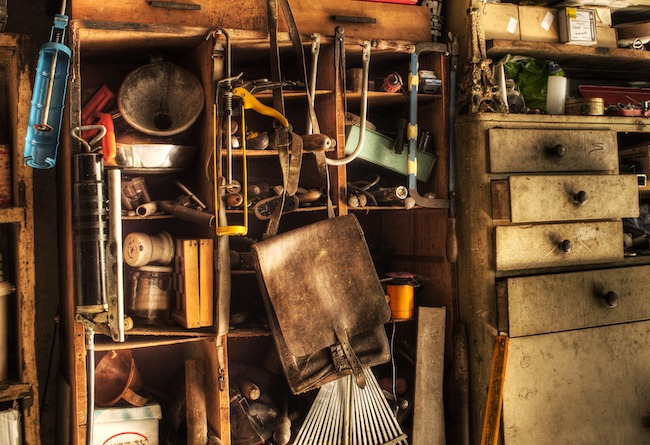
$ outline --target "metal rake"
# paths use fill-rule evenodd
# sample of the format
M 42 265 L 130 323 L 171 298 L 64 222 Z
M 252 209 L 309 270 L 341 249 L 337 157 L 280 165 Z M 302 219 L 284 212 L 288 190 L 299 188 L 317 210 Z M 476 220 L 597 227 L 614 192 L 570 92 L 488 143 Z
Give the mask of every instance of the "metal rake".
M 293 445 L 408 445 L 407 437 L 401 429 L 373 373 L 370 368 L 364 368 L 364 373 L 366 377 L 366 387 L 362 390 L 356 385 L 354 376 L 348 376 L 334 381 L 322 386 L 295 439 Z

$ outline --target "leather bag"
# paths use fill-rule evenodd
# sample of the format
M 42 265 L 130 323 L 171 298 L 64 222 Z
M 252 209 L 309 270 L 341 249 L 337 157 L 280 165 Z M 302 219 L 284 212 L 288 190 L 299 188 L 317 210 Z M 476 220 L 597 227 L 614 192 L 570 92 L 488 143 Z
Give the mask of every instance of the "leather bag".
M 359 387 L 366 385 L 362 368 L 382 364 L 390 361 L 390 351 L 387 337 L 383 324 L 390 320 L 390 310 L 382 287 L 376 272 L 361 228 L 355 216 L 349 215 L 318 222 L 289 231 L 252 245 L 257 274 L 271 329 L 287 381 L 293 393 L 298 394 L 314 389 L 346 375 L 354 374 Z

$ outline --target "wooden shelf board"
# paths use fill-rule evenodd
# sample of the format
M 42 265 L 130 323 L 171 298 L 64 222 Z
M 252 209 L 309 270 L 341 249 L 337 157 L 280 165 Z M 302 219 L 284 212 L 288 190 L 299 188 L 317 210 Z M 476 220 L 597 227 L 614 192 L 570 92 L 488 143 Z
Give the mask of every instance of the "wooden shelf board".
M 189 336 L 157 336 L 153 335 L 149 336 L 138 336 L 135 338 L 128 338 L 132 331 L 129 331 L 126 342 L 113 342 L 106 337 L 98 339 L 95 344 L 95 351 L 106 351 L 124 349 L 133 349 L 160 346 L 170 345 L 194 342 L 206 340 L 214 337 L 214 334 L 208 334 Z
M 175 217 L 174 215 L 164 214 L 154 214 L 149 216 L 127 215 L 123 215 L 122 218 L 123 221 L 134 221 L 153 220 L 174 219 Z
M 0 209 L 0 224 L 13 223 L 19 223 L 25 221 L 25 209 L 21 207 L 11 207 L 9 208 L 4 208 Z
M 645 74 L 650 70 L 650 52 L 621 48 L 607 48 L 591 46 L 586 46 L 512 40 L 490 40 L 486 42 L 487 56 L 495 61 L 508 54 L 528 56 L 543 60 L 551 60 L 559 63 L 562 68 L 581 69 L 592 72 L 604 73 L 608 72 L 625 74 L 629 75 L 630 73 Z
M 311 207 L 300 207 L 289 213 L 302 212 L 327 211 L 327 206 L 313 206 Z M 234 210 L 227 210 L 227 213 L 232 214 L 242 214 L 244 210 L 236 209 Z M 253 211 L 249 211 L 250 214 Z
M 349 212 L 350 211 L 360 212 L 367 211 L 386 211 L 405 210 L 404 206 L 364 206 L 362 207 L 348 207 Z
M 29 384 L 18 382 L 6 381 L 1 383 L 0 384 L 0 402 L 4 402 L 16 400 L 31 396 L 32 394 Z
M 253 149 L 247 149 L 246 154 L 247 157 L 269 157 L 278 156 L 278 150 L 272 149 L 257 150 Z M 242 157 L 244 152 L 240 149 L 233 149 L 231 154 L 235 157 Z M 222 149 L 222 156 L 227 156 L 227 151 Z M 308 154 L 313 153 L 308 151 L 304 151 L 303 154 Z
M 253 275 L 255 274 L 255 270 L 249 269 L 233 269 L 232 271 L 231 269 L 231 274 L 236 275 Z
M 283 89 L 283 97 L 285 100 L 298 99 L 302 98 L 306 99 L 306 92 L 302 90 L 291 90 Z M 270 90 L 265 91 L 252 93 L 259 100 L 272 100 L 273 96 L 273 92 Z M 316 90 L 315 95 L 316 97 L 334 93 L 332 90 Z
M 231 329 L 227 336 L 230 338 L 241 338 L 258 337 L 262 337 L 271 336 L 271 332 L 267 330 L 256 328 L 237 328 Z
M 406 103 L 409 96 L 405 94 L 391 93 L 380 91 L 368 91 L 368 101 L 371 105 L 378 105 L 393 106 Z M 443 96 L 437 93 L 420 93 L 418 96 L 418 102 L 422 103 L 439 99 Z M 361 92 L 353 92 L 347 91 L 346 96 L 347 100 L 351 102 L 361 102 Z

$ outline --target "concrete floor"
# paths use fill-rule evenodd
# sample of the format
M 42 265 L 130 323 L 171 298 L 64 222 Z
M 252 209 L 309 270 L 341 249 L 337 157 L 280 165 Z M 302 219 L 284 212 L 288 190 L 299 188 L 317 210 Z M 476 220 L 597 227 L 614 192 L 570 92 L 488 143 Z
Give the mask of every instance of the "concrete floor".
M 54 344 L 56 326 L 55 322 L 59 303 L 58 287 L 56 206 L 56 173 L 52 170 L 33 170 L 34 191 L 36 295 L 36 348 L 40 398 L 41 402 L 41 436 L 43 445 L 50 445 L 56 443 L 56 387 L 59 357 L 58 345 Z M 36 65 L 39 47 L 49 40 L 54 14 L 61 9 L 61 1 L 37 0 L 8 0 L 8 22 L 3 32 L 29 34 L 32 42 L 31 55 L 32 70 Z

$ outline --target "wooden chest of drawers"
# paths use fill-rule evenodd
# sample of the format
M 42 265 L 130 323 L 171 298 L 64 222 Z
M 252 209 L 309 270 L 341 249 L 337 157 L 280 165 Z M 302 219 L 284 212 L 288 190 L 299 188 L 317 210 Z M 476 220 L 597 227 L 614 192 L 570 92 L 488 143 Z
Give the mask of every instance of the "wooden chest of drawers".
M 626 118 L 480 114 L 457 119 L 457 162 L 459 238 L 458 283 L 461 318 L 468 326 L 470 355 L 471 425 L 472 443 L 480 443 L 488 396 L 493 344 L 498 333 L 510 337 L 503 390 L 502 438 L 504 445 L 537 444 L 649 443 L 650 432 L 647 428 L 650 403 L 650 259 L 624 257 L 624 218 L 638 217 L 640 201 L 636 175 L 619 174 L 619 148 L 631 134 L 650 141 L 650 126 Z

